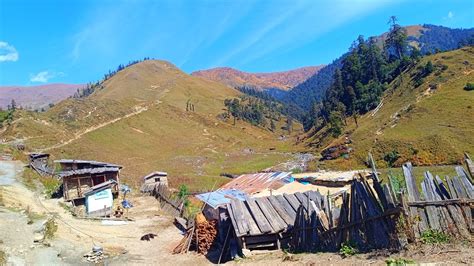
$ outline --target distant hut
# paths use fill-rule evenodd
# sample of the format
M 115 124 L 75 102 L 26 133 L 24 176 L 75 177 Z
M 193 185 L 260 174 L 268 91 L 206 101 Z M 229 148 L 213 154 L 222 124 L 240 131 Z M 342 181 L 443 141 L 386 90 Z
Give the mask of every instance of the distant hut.
M 59 160 L 55 162 L 60 164 L 62 170 L 59 174 L 63 182 L 63 196 L 66 201 L 74 201 L 75 204 L 83 204 L 85 197 L 84 193 L 89 192 L 91 188 L 111 180 L 115 181 L 111 186 L 111 192 L 116 197 L 119 192 L 119 174 L 122 167 L 118 165 L 94 161 L 74 160 Z
M 143 177 L 145 185 L 146 184 L 150 184 L 159 182 L 164 184 L 164 185 L 168 186 L 167 174 L 166 172 L 162 172 L 156 171 L 158 172 L 153 172 L 144 177 Z
M 167 172 L 155 171 L 143 177 L 144 182 L 141 188 L 141 192 L 149 192 L 153 190 L 156 186 L 163 186 L 168 187 L 168 176 Z

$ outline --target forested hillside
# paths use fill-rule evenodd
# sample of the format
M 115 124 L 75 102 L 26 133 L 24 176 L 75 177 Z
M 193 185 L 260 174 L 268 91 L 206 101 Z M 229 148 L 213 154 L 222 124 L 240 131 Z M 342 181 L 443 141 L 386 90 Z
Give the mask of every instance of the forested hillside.
M 427 25 L 415 26 L 402 27 L 406 35 L 406 43 L 409 50 L 416 49 L 422 55 L 441 51 L 445 51 L 459 48 L 461 46 L 472 44 L 474 40 L 474 29 L 453 29 L 440 26 Z M 315 104 L 321 101 L 324 97 L 327 90 L 333 82 L 333 77 L 336 69 L 341 68 L 342 62 L 347 55 L 355 48 L 351 47 L 348 52 L 335 60 L 330 64 L 321 69 L 318 73 L 280 97 L 283 102 L 296 106 L 303 112 L 314 112 Z M 367 41 L 371 40 L 372 43 L 377 45 L 382 51 L 383 56 L 388 56 L 384 47 L 388 33 L 379 36 L 372 38 L 368 38 Z M 313 121 L 311 119 L 308 121 L 304 121 L 306 130 L 310 128 Z
M 380 166 L 399 166 L 402 162 L 410 161 L 417 165 L 435 165 L 460 163 L 464 152 L 474 153 L 474 143 L 472 137 L 474 133 L 474 94 L 472 89 L 474 81 L 474 47 L 465 47 L 460 49 L 419 58 L 404 67 L 401 74 L 395 77 L 390 83 L 380 86 L 372 79 L 366 84 L 360 83 L 359 88 L 371 88 L 378 97 L 373 99 L 372 107 L 378 107 L 364 113 L 367 97 L 360 97 L 355 93 L 351 95 L 351 90 L 348 86 L 341 90 L 338 84 L 345 84 L 345 70 L 338 71 L 341 75 L 337 74 L 336 80 L 328 91 L 329 98 L 322 104 L 331 110 L 328 116 L 328 124 L 320 128 L 307 143 L 330 145 L 323 153 L 335 161 L 327 161 L 328 165 L 349 168 L 359 167 L 365 164 L 367 151 L 371 151 Z M 349 101 L 347 107 L 344 102 L 336 100 Z

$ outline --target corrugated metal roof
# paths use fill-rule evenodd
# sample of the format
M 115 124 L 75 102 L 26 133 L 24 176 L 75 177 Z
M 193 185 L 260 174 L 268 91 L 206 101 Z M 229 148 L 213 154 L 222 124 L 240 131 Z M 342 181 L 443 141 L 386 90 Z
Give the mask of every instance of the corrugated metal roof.
M 243 192 L 238 190 L 230 189 L 222 189 L 215 191 L 196 195 L 196 197 L 210 206 L 214 208 L 227 204 L 231 202 L 231 199 L 235 199 L 243 201 L 247 198 L 247 195 Z
M 151 178 L 155 176 L 167 176 L 167 173 L 165 172 L 156 171 L 154 172 L 153 172 L 143 177 L 144 180 Z
M 53 162 L 58 163 L 64 163 L 69 164 L 73 163 L 80 164 L 89 164 L 97 166 L 110 167 L 122 168 L 122 166 L 120 165 L 109 163 L 96 161 L 90 160 L 85 160 L 67 159 L 59 159 L 61 160 L 56 160 Z
M 232 189 L 241 191 L 249 195 L 259 192 L 266 189 L 277 189 L 288 183 L 292 182 L 291 173 L 289 172 L 271 172 L 269 173 L 245 174 L 238 177 L 234 179 L 230 182 L 221 187 L 221 189 Z
M 117 167 L 98 167 L 94 168 L 89 168 L 73 170 L 60 172 L 59 175 L 61 177 L 66 177 L 75 175 L 90 174 L 97 174 L 109 172 L 118 172 L 120 169 Z

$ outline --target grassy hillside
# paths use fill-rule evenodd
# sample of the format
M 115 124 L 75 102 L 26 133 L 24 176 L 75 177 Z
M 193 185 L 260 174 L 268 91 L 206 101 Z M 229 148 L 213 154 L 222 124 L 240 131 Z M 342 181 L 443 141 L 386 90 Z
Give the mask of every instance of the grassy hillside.
M 466 83 L 474 81 L 474 48 L 470 47 L 448 52 L 440 53 L 425 57 L 415 66 L 406 71 L 391 83 L 383 98 L 381 107 L 376 111 L 372 111 L 360 118 L 358 128 L 351 119 L 347 119 L 348 125 L 345 130 L 345 135 L 331 144 L 341 143 L 344 137 L 349 136 L 353 143 L 348 145 L 354 149 L 349 160 L 339 159 L 326 162 L 330 166 L 340 168 L 351 168 L 363 165 L 368 151 L 372 151 L 379 166 L 383 167 L 389 164 L 397 166 L 406 161 L 410 161 L 417 165 L 430 165 L 451 164 L 460 162 L 463 152 L 474 154 L 474 92 L 464 90 Z M 417 84 L 416 77 L 429 60 L 434 66 L 434 71 Z M 310 143 L 323 139 L 327 140 L 324 130 L 314 136 Z
M 192 189 L 209 188 L 217 181 L 218 185 L 227 179 L 219 177 L 219 173 L 239 173 L 251 171 L 257 171 L 288 159 L 288 151 L 295 150 L 293 139 L 279 140 L 279 136 L 284 133 L 281 129 L 284 123 L 283 118 L 279 122 L 275 133 L 238 121 L 235 126 L 230 122 L 218 120 L 217 115 L 223 112 L 224 99 L 239 96 L 239 92 L 220 84 L 187 75 L 168 62 L 148 60 L 128 67 L 103 83 L 103 87 L 86 98 L 65 100 L 44 113 L 18 113 L 14 122 L 2 135 L 8 139 L 18 139 L 26 143 L 27 147 L 32 150 L 41 150 L 52 153 L 55 158 L 76 158 L 108 161 L 124 165 L 123 176 L 130 184 L 139 185 L 140 177 L 152 171 L 161 170 L 169 172 L 171 185 L 176 186 L 182 183 L 188 184 Z M 194 105 L 194 112 L 186 111 L 187 101 Z M 297 126 L 294 135 L 302 129 Z

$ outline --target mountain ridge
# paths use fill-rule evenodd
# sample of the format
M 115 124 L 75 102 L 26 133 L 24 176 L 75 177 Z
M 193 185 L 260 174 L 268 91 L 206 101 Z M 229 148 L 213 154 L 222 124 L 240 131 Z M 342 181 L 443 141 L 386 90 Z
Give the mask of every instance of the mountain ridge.
M 222 83 L 232 88 L 248 86 L 259 90 L 274 89 L 287 90 L 297 85 L 305 80 L 310 76 L 313 75 L 323 67 L 323 65 L 311 66 L 302 67 L 286 71 L 270 72 L 263 72 L 251 73 L 228 67 L 220 67 L 192 72 L 191 75 L 200 77 Z
M 5 109 L 14 99 L 18 106 L 33 110 L 37 109 L 46 108 L 51 104 L 55 104 L 65 99 L 74 95 L 78 89 L 81 89 L 86 85 L 82 84 L 54 83 L 49 84 L 28 86 L 18 86 L 14 85 L 8 86 L 0 86 L 0 90 L 2 94 L 0 98 L 0 108 Z

